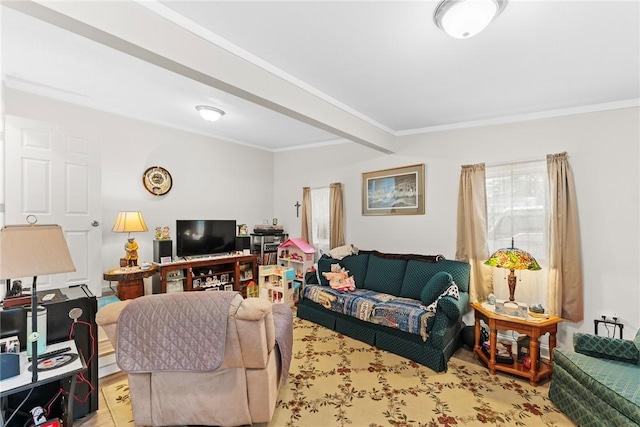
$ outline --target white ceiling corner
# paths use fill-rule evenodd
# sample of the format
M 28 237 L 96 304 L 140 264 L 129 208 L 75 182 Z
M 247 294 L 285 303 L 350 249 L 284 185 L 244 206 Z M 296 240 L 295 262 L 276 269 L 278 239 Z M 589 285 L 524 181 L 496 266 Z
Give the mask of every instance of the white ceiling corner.
M 291 100 L 279 101 L 278 94 L 258 93 L 257 103 L 172 72 L 7 7 L 2 6 L 2 58 L 4 83 L 10 87 L 94 108 L 273 151 L 337 142 L 348 138 L 385 151 L 397 136 L 598 110 L 637 106 L 640 98 L 640 10 L 638 1 L 537 1 L 511 0 L 501 15 L 486 30 L 470 40 L 452 39 L 432 23 L 432 13 L 439 1 L 273 2 L 166 1 L 137 3 L 152 13 L 229 52 L 252 66 L 291 85 Z M 197 104 L 209 104 L 227 111 L 223 119 L 213 124 L 201 120 L 194 110 Z

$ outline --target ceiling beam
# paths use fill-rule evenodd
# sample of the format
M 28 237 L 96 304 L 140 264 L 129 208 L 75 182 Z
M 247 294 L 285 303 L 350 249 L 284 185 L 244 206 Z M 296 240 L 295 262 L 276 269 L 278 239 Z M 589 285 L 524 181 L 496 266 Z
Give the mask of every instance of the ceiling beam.
M 223 91 L 354 142 L 387 154 L 392 152 L 394 135 L 283 79 L 203 38 L 167 20 L 133 1 L 103 2 L 82 1 L 77 2 L 20 1 L 3 1 L 2 4 L 140 59 L 217 89 Z

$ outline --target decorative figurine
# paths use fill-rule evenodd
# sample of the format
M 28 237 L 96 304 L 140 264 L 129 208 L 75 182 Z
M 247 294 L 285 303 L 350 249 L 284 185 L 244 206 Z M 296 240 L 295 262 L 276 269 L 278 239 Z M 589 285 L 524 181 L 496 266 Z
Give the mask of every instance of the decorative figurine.
M 164 226 L 162 229 L 161 238 L 161 240 L 170 240 L 170 230 L 168 226 Z
M 125 258 L 128 266 L 137 266 L 138 254 L 137 249 L 138 251 L 138 245 L 134 238 L 128 238 L 127 242 L 125 245 L 125 252 L 126 250 Z
M 155 230 L 155 238 L 156 240 L 160 240 L 162 236 L 162 232 L 161 227 L 156 227 Z
M 496 299 L 495 295 L 491 293 L 490 295 L 489 293 L 487 300 L 488 304 L 493 305 L 495 305 Z

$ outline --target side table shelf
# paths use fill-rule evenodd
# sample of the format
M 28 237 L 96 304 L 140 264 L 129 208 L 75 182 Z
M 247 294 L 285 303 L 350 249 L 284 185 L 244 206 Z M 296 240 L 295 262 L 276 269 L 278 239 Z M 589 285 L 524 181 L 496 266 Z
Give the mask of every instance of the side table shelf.
M 474 354 L 488 366 L 490 373 L 494 374 L 499 371 L 527 378 L 532 386 L 537 386 L 539 381 L 543 378 L 552 376 L 553 370 L 553 349 L 556 345 L 557 324 L 563 321 L 560 317 L 552 316 L 543 320 L 531 320 L 499 315 L 485 308 L 479 303 L 473 303 L 475 322 L 475 339 Z M 531 367 L 527 368 L 517 361 L 512 364 L 498 363 L 496 359 L 497 335 L 497 330 L 511 330 L 526 335 L 530 337 L 530 347 Z M 483 352 L 480 340 L 481 332 L 481 320 L 489 327 L 490 337 L 489 357 Z M 549 333 L 549 344 L 550 360 L 539 359 L 539 337 Z

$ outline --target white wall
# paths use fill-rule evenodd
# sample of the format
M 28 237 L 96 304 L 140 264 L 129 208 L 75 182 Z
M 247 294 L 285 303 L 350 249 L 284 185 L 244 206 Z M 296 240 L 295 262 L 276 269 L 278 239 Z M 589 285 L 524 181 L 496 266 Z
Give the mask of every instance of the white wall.
M 268 152 L 215 139 L 94 110 L 14 90 L 5 90 L 6 114 L 21 116 L 60 124 L 70 131 L 90 135 L 101 145 L 102 171 L 102 235 L 103 247 L 101 272 L 116 267 L 120 258 L 124 256 L 125 234 L 110 232 L 119 210 L 141 210 L 150 232 L 133 234 L 140 246 L 139 253 L 140 261 L 152 261 L 152 244 L 155 226 L 170 226 L 175 247 L 175 219 L 235 219 L 238 223 L 257 224 L 273 216 L 273 154 Z M 147 192 L 142 185 L 142 174 L 149 166 L 163 166 L 173 175 L 173 188 L 166 196 L 156 197 Z
M 584 268 L 585 298 L 585 320 L 580 323 L 562 323 L 558 337 L 560 346 L 570 346 L 573 331 L 593 332 L 593 320 L 602 314 L 615 315 L 625 324 L 625 337 L 631 338 L 640 326 L 639 224 L 640 184 L 639 172 L 640 108 L 625 109 L 500 125 L 446 131 L 402 137 L 393 155 L 384 155 L 353 144 L 346 144 L 277 153 L 275 157 L 275 216 L 287 223 L 293 236 L 299 235 L 300 218 L 296 218 L 294 204 L 302 199 L 302 186 L 321 187 L 333 182 L 345 183 L 346 241 L 361 248 L 392 252 L 431 254 L 441 253 L 452 260 L 455 254 L 458 183 L 461 165 L 484 162 L 490 164 L 539 158 L 544 158 L 547 154 L 567 151 L 574 174 L 579 208 Z M 361 173 L 417 163 L 426 163 L 426 215 L 396 216 L 361 216 Z
M 210 138 L 72 105 L 12 90 L 5 90 L 5 113 L 60 123 L 70 130 L 91 131 L 102 150 L 103 242 L 103 270 L 114 267 L 122 255 L 125 236 L 110 231 L 117 212 L 121 210 L 141 210 L 149 227 L 169 225 L 175 233 L 175 219 L 185 218 L 233 219 L 251 226 L 276 216 L 294 238 L 299 235 L 300 223 L 294 204 L 302 201 L 302 186 L 321 187 L 335 181 L 344 183 L 347 242 L 362 248 L 393 252 L 432 254 L 440 253 L 454 259 L 458 183 L 461 165 L 482 162 L 489 164 L 543 157 L 547 154 L 567 151 L 575 175 L 580 214 L 585 286 L 585 321 L 578 324 L 564 323 L 560 326 L 559 344 L 570 347 L 571 332 L 578 331 L 593 332 L 593 320 L 602 314 L 617 315 L 625 325 L 625 337 L 632 337 L 640 325 L 639 223 L 640 185 L 639 173 L 640 109 L 634 108 L 501 125 L 429 133 L 401 138 L 395 154 L 387 155 L 350 143 L 283 152 L 274 154 Z M 361 215 L 361 173 L 417 163 L 426 163 L 426 215 L 367 217 Z M 141 182 L 142 172 L 155 164 L 168 168 L 174 179 L 174 187 L 166 197 L 155 197 L 145 192 Z M 142 261 L 151 259 L 153 232 L 137 235 Z

